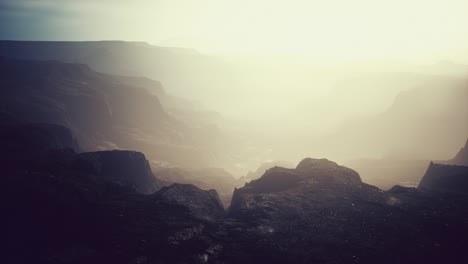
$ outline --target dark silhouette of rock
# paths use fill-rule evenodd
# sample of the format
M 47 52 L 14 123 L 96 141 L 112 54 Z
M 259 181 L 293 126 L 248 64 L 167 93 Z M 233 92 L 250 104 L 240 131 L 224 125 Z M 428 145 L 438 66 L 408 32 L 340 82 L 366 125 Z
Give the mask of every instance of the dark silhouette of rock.
M 242 189 L 236 189 L 237 193 L 241 192 L 246 193 L 265 193 L 282 191 L 297 188 L 301 188 L 308 184 L 316 186 L 321 186 L 325 184 L 330 185 L 347 185 L 349 186 L 362 183 L 358 174 L 354 171 L 348 168 L 338 165 L 334 162 L 324 159 L 316 159 L 306 158 L 299 163 L 295 169 L 288 169 L 279 167 L 275 167 L 266 171 L 264 175 L 259 179 L 247 183 Z M 238 198 L 235 193 L 234 197 Z
M 396 186 L 385 192 L 373 186 L 363 183 L 356 172 L 326 159 L 313 159 L 307 158 L 300 162 L 296 169 L 288 169 L 277 167 L 270 169 L 260 178 L 235 191 L 227 219 L 222 226 L 229 233 L 222 257 L 229 259 L 228 263 L 254 263 L 258 262 L 281 263 L 287 262 L 302 263 L 409 263 L 420 261 L 431 263 L 444 260 L 454 261 L 464 256 L 463 250 L 468 248 L 466 243 L 459 244 L 451 239 L 459 236 L 459 232 L 467 233 L 468 227 L 464 222 L 468 219 L 467 199 L 453 196 L 440 196 L 413 188 Z M 462 228 L 447 228 L 447 225 L 456 225 Z
M 19 124 L 0 125 L 1 128 L 0 133 L 0 140 L 4 149 L 15 149 L 22 148 L 25 152 L 28 150 L 35 152 L 44 152 L 49 150 L 68 149 L 75 151 L 79 151 L 80 147 L 69 129 L 60 125 L 40 123 L 23 123 L 25 124 L 17 123 Z
M 295 166 L 292 163 L 284 161 L 274 161 L 270 162 L 265 162 L 260 165 L 255 171 L 250 171 L 243 177 L 240 179 L 246 182 L 260 178 L 267 170 L 276 166 L 287 168 L 291 168 Z
M 107 151 L 76 154 L 72 149 L 38 148 L 28 148 L 18 142 L 9 149 L 0 148 L 0 156 L 5 157 L 11 154 L 6 151 L 15 151 L 19 153 L 20 160 L 9 159 L 10 165 L 6 167 L 2 159 L 2 207 L 7 213 L 3 220 L 6 257 L 2 258 L 5 263 L 100 263 L 109 261 L 113 263 L 168 263 L 172 262 L 185 263 L 201 262 L 206 251 L 213 251 L 213 225 L 224 216 L 224 210 L 215 190 L 204 191 L 192 185 L 172 185 L 150 195 L 143 195 L 138 192 L 150 192 L 158 183 L 151 172 L 148 162 L 142 153 L 131 151 Z M 51 143 L 52 148 L 57 145 L 55 140 L 50 141 L 42 139 L 54 138 L 56 129 L 41 131 L 41 137 L 32 137 L 23 143 L 36 145 Z M 38 144 L 33 139 L 39 139 Z
M 18 169 L 25 169 L 32 167 L 42 166 L 46 162 L 53 162 L 54 155 L 60 155 L 63 157 L 68 157 L 81 149 L 80 147 L 69 129 L 60 125 L 40 123 L 24 123 L 19 121 L 8 115 L 0 113 L 0 145 L 2 146 L 0 151 L 2 163 L 2 169 L 6 171 Z
M 224 216 L 224 208 L 215 189 L 207 190 L 203 190 L 191 184 L 173 184 L 169 186 L 164 187 L 153 195 L 152 194 L 152 199 L 160 206 L 167 208 L 167 210 L 176 210 L 176 208 L 183 208 L 187 217 L 210 222 L 214 222 Z
M 234 188 L 241 186 L 243 182 L 236 179 L 228 172 L 219 168 L 206 168 L 194 169 L 175 167 L 169 168 L 159 168 L 154 170 L 155 175 L 159 178 L 167 182 L 187 184 L 192 184 L 204 190 L 215 189 L 219 195 L 222 202 L 225 207 L 229 207 Z
M 113 151 L 107 151 L 91 152 L 78 154 L 73 162 L 72 167 L 78 171 L 94 175 L 108 181 L 128 188 L 143 194 L 150 194 L 160 189 L 165 184 L 161 180 L 157 179 L 152 172 L 150 166 L 143 153 L 132 151 L 127 151 L 115 150 Z
M 392 194 L 410 193 L 413 193 L 418 192 L 418 189 L 413 187 L 408 187 L 397 185 L 395 185 L 387 191 L 387 193 Z
M 296 170 L 302 173 L 309 175 L 313 177 L 322 177 L 326 174 L 326 177 L 333 177 L 333 180 L 337 181 L 341 181 L 345 183 L 350 182 L 361 182 L 359 174 L 351 169 L 343 166 L 340 166 L 334 162 L 330 161 L 326 159 L 318 159 L 306 158 L 297 165 Z M 334 178 L 339 177 L 341 178 Z
M 461 193 L 468 194 L 468 166 L 463 166 L 451 165 L 439 164 L 431 162 L 417 189 L 432 191 L 448 192 Z

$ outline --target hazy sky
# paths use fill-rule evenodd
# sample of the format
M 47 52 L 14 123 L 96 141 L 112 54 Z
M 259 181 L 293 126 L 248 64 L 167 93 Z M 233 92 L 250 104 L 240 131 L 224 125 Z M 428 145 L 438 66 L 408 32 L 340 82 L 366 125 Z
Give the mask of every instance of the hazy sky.
M 421 61 L 451 60 L 468 64 L 468 0 L 393 0 L 389 1 L 369 0 L 329 0 L 325 1 L 297 0 L 278 1 L 272 0 L 158 0 L 118 1 L 32 0 L 0 0 L 0 39 L 38 40 L 136 40 L 158 45 L 193 47 L 203 52 L 216 53 L 246 54 L 305 55 L 325 57 L 331 60 L 354 59 L 383 59 Z

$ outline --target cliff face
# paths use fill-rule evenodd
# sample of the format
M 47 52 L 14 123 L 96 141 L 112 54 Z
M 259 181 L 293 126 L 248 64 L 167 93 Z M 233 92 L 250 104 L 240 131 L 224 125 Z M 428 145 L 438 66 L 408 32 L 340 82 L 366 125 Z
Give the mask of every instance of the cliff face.
M 9 150 L 14 150 L 18 151 L 19 148 L 25 151 L 42 152 L 49 150 L 68 149 L 75 151 L 79 151 L 80 149 L 79 145 L 69 129 L 60 125 L 40 123 L 17 123 L 15 124 L 4 124 L 0 125 L 0 142 L 2 142 L 2 148 Z
M 86 65 L 53 61 L 21 61 L 1 57 L 0 62 L 0 96 L 1 112 L 14 117 L 24 123 L 45 123 L 65 126 L 71 130 L 83 151 L 92 151 L 112 149 L 133 149 L 145 153 L 149 159 L 180 166 L 202 166 L 210 163 L 210 152 L 216 147 L 210 137 L 218 131 L 200 131 L 177 120 L 166 112 L 155 94 L 164 94 L 159 83 L 144 78 L 115 76 L 96 72 Z
M 417 189 L 431 191 L 446 192 L 461 193 L 468 194 L 468 167 L 464 166 L 438 164 L 431 162 Z
M 25 122 L 39 122 L 63 125 L 71 129 L 77 138 L 84 150 L 92 150 L 115 144 L 123 144 L 121 134 L 126 132 L 129 127 L 138 127 L 147 132 L 152 131 L 156 132 L 156 127 L 161 127 L 167 118 L 157 98 L 151 95 L 142 88 L 132 87 L 108 75 L 100 74 L 92 70 L 87 65 L 47 61 L 23 61 L 0 58 L 0 84 L 5 88 L 0 91 L 2 96 L 0 101 L 4 107 L 1 111 L 14 116 L 19 120 Z M 143 121 L 148 115 L 150 110 L 154 118 L 148 123 Z M 120 127 L 120 131 L 116 131 L 116 127 Z
M 24 170 L 33 167 L 41 167 L 46 162 L 54 162 L 52 158 L 55 155 L 61 155 L 63 158 L 73 154 L 81 148 L 70 130 L 64 126 L 51 124 L 39 123 L 23 123 L 7 115 L 0 114 L 0 149 L 2 168 L 5 173 L 11 170 L 22 169 Z
M 191 185 L 171 185 L 149 195 L 160 187 L 160 181 L 155 178 L 145 157 L 142 153 L 131 151 L 106 151 L 77 154 L 68 145 L 67 137 L 60 141 L 63 130 L 71 134 L 66 128 L 46 130 L 41 126 L 40 137 L 32 136 L 23 141 L 20 140 L 0 149 L 0 156 L 9 158 L 2 160 L 2 206 L 7 214 L 3 222 L 6 228 L 4 235 L 7 245 L 4 249 L 8 253 L 3 260 L 7 263 L 49 262 L 60 263 L 100 263 L 109 261 L 115 263 L 162 263 L 179 262 L 184 263 L 199 262 L 212 243 L 209 228 L 224 216 L 224 210 L 215 190 L 205 191 Z
M 157 179 L 152 172 L 150 166 L 143 153 L 132 151 L 109 151 L 91 152 L 78 154 L 71 166 L 78 171 L 91 174 L 101 178 L 102 179 L 128 188 L 143 194 L 149 194 L 153 193 L 162 187 L 164 184 L 161 180 Z

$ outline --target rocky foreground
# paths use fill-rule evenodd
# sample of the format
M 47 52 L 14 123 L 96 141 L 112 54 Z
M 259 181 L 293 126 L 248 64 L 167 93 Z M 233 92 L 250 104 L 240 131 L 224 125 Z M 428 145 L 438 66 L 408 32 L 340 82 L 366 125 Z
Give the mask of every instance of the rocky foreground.
M 55 125 L 10 123 L 2 126 L 1 153 L 3 162 L 2 207 L 6 241 L 4 263 L 462 263 L 468 261 L 468 201 L 466 181 L 460 179 L 468 177 L 466 169 L 460 170 L 447 165 L 431 165 L 419 188 L 394 187 L 386 192 L 363 182 L 355 171 L 325 159 L 303 159 L 294 170 L 278 167 L 267 170 L 263 176 L 234 191 L 231 207 L 225 210 L 216 190 L 203 190 L 189 184 L 169 184 L 153 174 L 144 155 L 134 151 L 108 151 L 80 153 L 76 142 L 67 128 Z M 446 191 L 456 185 L 456 192 Z M 455 185 L 451 183 L 452 179 L 458 179 Z
M 463 237 L 468 233 L 468 199 L 463 195 L 438 194 L 413 188 L 396 186 L 386 192 L 362 182 L 358 174 L 352 170 L 325 159 L 313 159 L 307 158 L 300 162 L 295 170 L 276 167 L 269 170 L 260 178 L 235 191 L 229 214 L 223 225 L 230 238 L 225 249 L 229 254 L 223 257 L 237 263 L 266 261 L 277 263 L 291 262 L 296 263 L 438 263 L 446 261 L 457 261 L 467 258 L 464 251 L 468 246 Z

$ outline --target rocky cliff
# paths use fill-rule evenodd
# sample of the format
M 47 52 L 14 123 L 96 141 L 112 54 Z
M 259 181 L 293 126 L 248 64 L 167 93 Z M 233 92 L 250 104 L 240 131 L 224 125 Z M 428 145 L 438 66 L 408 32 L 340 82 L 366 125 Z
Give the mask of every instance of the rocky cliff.
M 358 174 L 352 170 L 325 159 L 307 159 L 300 162 L 296 169 L 288 169 L 277 167 L 270 169 L 260 178 L 235 191 L 228 218 L 223 224 L 232 244 L 227 243 L 223 256 L 233 263 L 244 262 L 251 263 L 262 262 L 281 263 L 285 262 L 306 263 L 409 263 L 417 261 L 432 263 L 439 261 L 454 261 L 464 255 L 462 248 L 467 249 L 468 245 L 449 242 L 453 239 L 462 242 L 458 232 L 467 232 L 468 211 L 465 207 L 468 201 L 466 198 L 456 198 L 447 194 L 440 196 L 416 189 L 397 186 L 386 192 L 362 182 Z
M 431 162 L 418 187 L 420 189 L 430 191 L 448 192 L 461 193 L 468 194 L 468 167 L 466 166 L 451 165 L 439 164 Z
M 155 177 L 151 170 L 150 166 L 143 153 L 132 151 L 121 151 L 115 150 L 113 151 L 108 151 L 90 152 L 78 154 L 72 163 L 72 167 L 77 171 L 90 174 L 105 180 L 128 188 L 143 194 L 150 194 L 155 192 L 161 188 L 165 183 Z
M 159 83 L 144 78 L 117 76 L 98 73 L 84 64 L 66 63 L 55 61 L 40 61 L 16 60 L 0 57 L 0 95 L 1 113 L 11 116 L 24 123 L 45 123 L 65 126 L 71 130 L 83 151 L 90 151 L 114 149 L 133 149 L 145 153 L 149 159 L 181 166 L 201 166 L 210 164 L 210 153 L 216 146 L 209 137 L 217 133 L 216 129 L 200 131 L 193 126 L 189 127 L 168 114 L 162 106 L 156 94 L 163 94 Z

